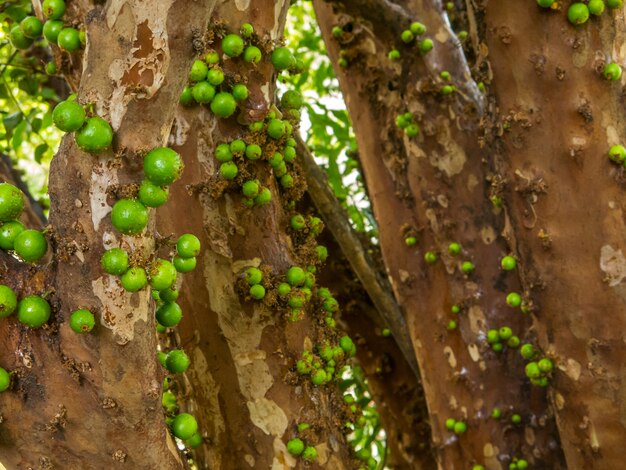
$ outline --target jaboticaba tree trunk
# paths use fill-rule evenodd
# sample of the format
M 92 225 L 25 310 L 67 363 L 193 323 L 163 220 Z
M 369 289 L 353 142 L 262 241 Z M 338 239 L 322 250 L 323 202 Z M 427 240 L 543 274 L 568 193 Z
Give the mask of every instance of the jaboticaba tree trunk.
M 97 6 L 82 19 L 88 34 L 78 98 L 81 103 L 93 103 L 96 113 L 110 121 L 115 132 L 114 149 L 95 156 L 79 150 L 70 134 L 65 137 L 53 161 L 50 178 L 51 211 L 50 218 L 54 255 L 49 267 L 53 281 L 47 285 L 25 283 L 18 291 L 19 296 L 47 293 L 54 311 L 50 324 L 39 330 L 28 330 L 18 325 L 15 318 L 3 321 L 1 358 L 6 367 L 17 371 L 17 380 L 12 393 L 4 393 L 1 400 L 3 422 L 0 431 L 0 460 L 7 470 L 33 468 L 99 469 L 120 465 L 135 469 L 180 468 L 184 465 L 165 426 L 160 404 L 162 373 L 155 357 L 157 343 L 152 303 L 148 292 L 129 294 L 101 270 L 99 261 L 104 249 L 119 245 L 148 257 L 154 245 L 150 230 L 140 237 L 122 236 L 111 227 L 109 212 L 116 199 L 109 197 L 111 186 L 140 182 L 143 152 L 166 143 L 177 103 L 195 54 L 194 39 L 206 29 L 214 1 L 110 1 L 104 6 Z M 98 324 L 93 334 L 79 336 L 70 329 L 67 321 L 71 311 L 85 307 L 96 313 Z
M 606 154 L 611 146 L 626 143 L 623 78 L 613 83 L 602 78 L 603 65 L 612 62 L 623 64 L 626 28 L 622 9 L 608 11 L 598 18 L 576 28 L 567 22 L 565 6 L 559 11 L 544 10 L 532 4 L 489 2 L 487 9 L 477 13 L 484 21 L 485 41 L 493 74 L 492 86 L 500 112 L 489 123 L 489 132 L 500 135 L 503 145 L 494 151 L 499 157 L 498 174 L 506 184 L 505 196 L 509 217 L 507 235 L 520 255 L 525 292 L 536 306 L 533 324 L 540 344 L 557 362 L 558 370 L 550 393 L 568 469 L 624 469 L 624 443 L 626 439 L 626 376 L 624 372 L 626 318 L 623 314 L 626 300 L 623 280 L 625 276 L 624 168 L 609 161 Z
M 304 350 L 328 338 L 334 340 L 336 334 L 326 328 L 317 311 L 308 307 L 303 320 L 288 322 L 288 311 L 276 302 L 275 283 L 292 266 L 309 262 L 286 231 L 291 214 L 283 209 L 291 195 L 280 191 L 266 162 L 238 162 L 240 172 L 257 179 L 272 192 L 272 203 L 263 206 L 245 207 L 240 186 L 226 183 L 219 173 L 219 164 L 214 155 L 215 146 L 239 138 L 248 143 L 263 143 L 264 136 L 248 132 L 248 123 L 264 119 L 274 102 L 275 71 L 268 59 L 271 50 L 281 39 L 289 1 L 262 0 L 257 2 L 225 2 L 217 7 L 213 19 L 213 41 L 208 41 L 199 58 L 212 50 L 218 51 L 230 85 L 236 78 L 247 84 L 250 96 L 240 118 L 218 119 L 204 105 L 178 109 L 169 144 L 182 154 L 186 167 L 180 184 L 173 186 L 169 203 L 159 210 L 158 229 L 163 237 L 190 232 L 200 236 L 203 247 L 195 272 L 180 277 L 180 303 L 185 314 L 175 336 L 162 337 L 164 348 L 180 345 L 190 355 L 191 365 L 186 374 L 189 388 L 180 390 L 180 402 L 197 416 L 204 439 L 203 445 L 194 451 L 195 462 L 203 469 L 290 468 L 350 468 L 354 465 L 344 435 L 345 414 L 339 392 L 334 383 L 315 387 L 308 377 L 295 375 L 294 366 Z M 239 59 L 228 59 L 220 50 L 220 34 L 237 33 L 245 22 L 252 23 L 265 58 L 257 65 L 248 64 Z M 263 301 L 252 300 L 242 282 L 242 274 L 250 266 L 260 266 L 269 281 L 270 272 L 277 280 L 266 283 L 267 295 Z M 298 436 L 317 448 L 318 458 L 310 464 L 287 453 L 286 442 Z M 303 434 L 296 431 L 298 423 L 308 423 L 312 427 Z
M 458 42 L 445 21 L 439 2 L 410 2 L 407 6 L 364 0 L 326 2 L 319 0 L 313 1 L 327 46 L 336 68 L 356 133 L 363 171 L 379 227 L 381 249 L 397 299 L 404 309 L 422 375 L 439 467 L 446 469 L 464 469 L 480 463 L 490 469 L 504 468 L 515 458 L 524 458 L 537 468 L 559 468 L 563 465 L 554 422 L 544 389 L 530 386 L 524 374 L 524 362 L 517 349 L 505 346 L 502 352 L 493 351 L 486 342 L 486 330 L 509 326 L 522 342 L 536 343 L 530 317 L 504 303 L 507 292 L 523 290 L 516 271 L 506 272 L 500 268 L 500 259 L 514 248 L 501 234 L 506 227 L 504 212 L 490 203 L 491 189 L 487 178 L 495 182 L 495 164 L 480 146 L 481 120 L 489 111 L 486 100 L 478 90 Z M 425 23 L 435 48 L 421 56 L 417 45 L 405 46 L 398 35 L 414 21 Z M 395 125 L 396 116 L 409 112 L 421 129 L 420 135 L 411 138 Z M 467 424 L 467 432 L 456 434 L 445 427 L 448 417 Z M 449 243 L 461 243 L 462 250 L 456 257 L 448 252 Z M 394 62 L 386 57 L 391 48 L 398 48 L 402 58 Z M 440 91 L 445 84 L 455 84 L 457 92 L 446 96 Z M 460 269 L 463 261 L 473 262 L 476 269 L 466 274 Z M 429 251 L 437 254 L 437 261 L 431 264 L 423 257 Z M 413 235 L 418 242 L 409 248 L 403 240 Z M 501 419 L 490 419 L 493 408 L 501 409 Z M 513 414 L 521 415 L 521 424 L 511 424 Z M 450 72 L 449 83 L 439 75 L 444 71 Z M 335 36 L 331 31 L 336 25 L 344 32 Z M 460 314 L 451 313 L 452 305 L 460 306 Z M 447 326 L 452 319 L 459 326 L 448 330 Z

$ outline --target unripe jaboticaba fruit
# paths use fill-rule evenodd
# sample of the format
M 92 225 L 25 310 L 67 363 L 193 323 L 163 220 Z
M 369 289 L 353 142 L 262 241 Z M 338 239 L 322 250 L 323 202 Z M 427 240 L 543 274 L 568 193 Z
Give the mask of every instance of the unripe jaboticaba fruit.
M 183 162 L 179 154 L 170 148 L 164 147 L 160 147 L 152 150 L 145 155 L 144 162 L 144 173 L 149 180 L 154 184 L 160 186 L 168 185 L 179 179 L 182 173 L 184 166 Z
M 134 235 L 140 233 L 146 226 L 148 222 L 148 210 L 142 203 L 136 200 L 126 199 L 121 199 L 114 204 L 111 214 L 111 220 L 114 227 L 121 232 L 128 235 Z
M 75 139 L 78 146 L 83 150 L 90 153 L 97 153 L 106 149 L 111 145 L 113 138 L 113 131 L 109 123 L 105 120 L 97 116 L 95 117 L 88 118 L 85 124 L 75 135 Z
M 177 272 L 173 264 L 169 261 L 162 259 L 156 259 L 150 266 L 148 271 L 149 277 L 149 283 L 153 290 L 160 291 L 169 288 L 175 283 L 177 276 Z
M 237 108 L 237 104 L 235 98 L 230 93 L 224 92 L 219 92 L 213 99 L 210 106 L 211 110 L 215 115 L 219 117 L 226 118 L 230 117 L 234 113 Z
M 13 290 L 9 287 L 5 285 L 0 285 L 0 318 L 8 317 L 14 312 L 17 306 L 17 297 Z
M 31 328 L 39 328 L 48 321 L 51 313 L 51 308 L 48 302 L 44 299 L 35 295 L 24 297 L 18 304 L 18 319 L 21 323 L 30 327 Z
M 155 208 L 161 206 L 167 202 L 169 195 L 169 189 L 156 185 L 149 180 L 145 179 L 142 182 L 139 188 L 138 195 L 138 200 L 146 206 Z
M 190 360 L 187 354 L 183 350 L 179 349 L 175 349 L 170 351 L 167 355 L 165 359 L 165 368 L 170 372 L 176 374 L 185 372 L 188 368 L 190 364 Z
M 199 82 L 205 80 L 207 76 L 208 72 L 208 67 L 204 61 L 199 60 L 195 60 L 189 73 L 189 80 L 193 82 Z
M 0 222 L 8 222 L 18 218 L 22 213 L 24 206 L 24 200 L 22 192 L 16 187 L 8 183 L 0 183 Z
M 197 423 L 195 419 L 192 415 L 185 413 L 181 413 L 176 416 L 173 420 L 171 424 L 171 428 L 173 435 L 182 440 L 186 440 L 191 438 L 197 431 L 198 427 Z
M 41 22 L 37 17 L 33 16 L 28 16 L 20 22 L 20 27 L 24 35 L 29 38 L 35 38 L 39 37 L 42 33 L 43 26 Z
M 65 12 L 66 6 L 64 0 L 44 0 L 42 4 L 42 11 L 44 16 L 49 19 L 56 20 L 62 17 Z
M 21 231 L 14 241 L 14 250 L 22 259 L 28 262 L 35 262 L 42 258 L 46 254 L 48 246 L 46 238 L 41 232 L 32 229 Z
M 181 321 L 182 317 L 182 310 L 179 305 L 175 302 L 165 302 L 157 309 L 156 314 L 156 318 L 159 323 L 160 324 L 166 327 L 174 327 Z
M 192 91 L 192 97 L 196 102 L 205 104 L 210 102 L 214 97 L 216 92 L 214 87 L 206 81 L 200 81 L 193 86 Z
M 129 269 L 120 277 L 120 281 L 123 288 L 127 291 L 132 292 L 136 292 L 142 289 L 146 286 L 148 282 L 147 275 L 144 269 L 140 267 L 136 266 Z
M 101 258 L 101 265 L 106 273 L 121 276 L 129 269 L 129 257 L 127 252 L 120 248 L 113 248 L 106 251 Z
M 0 367 L 0 392 L 4 392 L 5 391 L 9 388 L 11 380 L 11 376 L 9 372 L 8 372 L 4 369 Z
M 197 257 L 183 258 L 179 256 L 174 256 L 173 260 L 173 264 L 176 270 L 181 273 L 186 273 L 190 272 L 196 268 L 197 262 Z
M 17 49 L 26 49 L 30 47 L 33 43 L 33 39 L 26 37 L 18 24 L 11 29 L 9 36 L 12 45 Z
M 176 246 L 177 251 L 178 255 L 182 258 L 190 258 L 198 256 L 200 253 L 201 247 L 201 243 L 199 238 L 192 234 L 188 233 L 180 236 L 177 241 Z
M 234 34 L 230 34 L 225 36 L 222 40 L 222 49 L 225 54 L 230 57 L 236 57 L 240 55 L 243 51 L 244 47 L 244 42 L 242 38 L 238 35 Z
M 80 309 L 73 312 L 70 317 L 70 328 L 75 332 L 80 334 L 84 334 L 92 331 L 95 325 L 95 319 L 93 314 L 89 310 L 85 309 Z
M 68 52 L 73 52 L 79 49 L 81 45 L 80 36 L 78 30 L 70 27 L 68 28 L 63 28 L 58 35 L 57 39 L 57 43 L 60 48 Z
M 295 59 L 292 53 L 288 48 L 284 47 L 279 47 L 272 52 L 271 59 L 272 63 L 276 69 L 280 71 L 285 70 L 293 66 L 295 62 Z
M 71 132 L 79 130 L 84 124 L 86 117 L 83 107 L 75 101 L 63 101 L 54 108 L 52 116 L 53 121 L 56 127 L 65 132 Z
M 49 20 L 44 23 L 43 28 L 43 34 L 46 39 L 51 43 L 56 44 L 58 39 L 58 35 L 64 27 L 63 21 L 57 20 Z
M 258 47 L 254 46 L 249 46 L 245 49 L 243 59 L 244 57 L 244 61 L 251 63 L 258 63 L 262 58 L 262 53 L 260 49 Z

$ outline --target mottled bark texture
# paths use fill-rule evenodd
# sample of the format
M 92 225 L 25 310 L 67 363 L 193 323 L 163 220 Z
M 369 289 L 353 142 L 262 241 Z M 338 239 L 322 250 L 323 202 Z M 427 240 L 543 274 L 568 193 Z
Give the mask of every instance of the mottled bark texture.
M 517 350 L 492 351 L 485 342 L 486 329 L 509 326 L 522 341 L 536 343 L 545 314 L 525 315 L 505 304 L 507 292 L 539 290 L 539 276 L 527 275 L 537 263 L 524 252 L 517 252 L 510 213 L 516 209 L 503 182 L 517 177 L 503 173 L 508 157 L 500 135 L 492 131 L 499 118 L 498 93 L 481 94 L 470 72 L 490 79 L 485 44 L 475 50 L 464 49 L 450 29 L 439 2 L 412 1 L 402 5 L 386 1 L 346 0 L 327 3 L 321 0 L 313 2 L 333 62 L 343 56 L 348 66 L 336 68 L 355 129 L 363 171 L 379 227 L 381 250 L 397 298 L 404 311 L 422 374 L 439 468 L 462 469 L 478 463 L 489 469 L 506 468 L 514 457 L 527 459 L 535 468 L 561 468 L 565 465 L 551 406 L 544 389 L 530 386 L 524 374 L 524 363 Z M 422 57 L 415 46 L 404 46 L 398 35 L 414 21 L 424 22 L 435 45 L 431 52 Z M 492 63 L 495 91 L 499 90 L 513 103 L 530 82 L 509 74 L 499 77 Z M 472 43 L 480 43 L 486 30 L 498 35 L 498 25 L 485 24 L 485 16 L 456 12 L 459 24 L 477 26 Z M 411 139 L 395 126 L 395 117 L 410 110 L 422 132 Z M 499 266 L 501 257 L 511 252 L 519 257 L 520 270 L 506 273 Z M 458 436 L 444 427 L 447 417 L 465 420 L 469 430 Z M 519 5 L 514 13 L 505 6 L 492 7 L 508 14 L 512 24 L 527 9 L 535 15 L 534 5 Z M 506 64 L 533 67 L 506 50 Z M 450 242 L 458 242 L 464 247 L 460 256 L 450 256 L 447 247 Z M 549 348 L 539 335 L 540 344 L 562 365 L 566 365 L 556 348 Z M 474 262 L 476 270 L 466 276 L 460 269 L 462 260 Z M 430 266 L 423 258 L 426 251 L 439 253 L 439 260 Z M 574 300 L 573 291 L 565 295 L 565 284 L 553 301 Z M 562 16 L 554 19 L 555 33 L 569 27 Z M 541 159 L 543 154 L 523 149 L 521 159 Z M 393 63 L 386 56 L 393 47 L 400 49 L 401 59 Z M 440 88 L 448 83 L 456 85 L 458 92 L 443 96 Z M 418 244 L 409 248 L 402 244 L 406 235 L 416 236 Z M 504 209 L 496 208 L 489 199 L 494 195 L 504 200 Z M 489 418 L 494 407 L 502 408 L 503 418 L 499 420 Z M 513 426 L 509 419 L 514 412 L 522 416 L 522 424 Z M 345 32 L 335 39 L 330 29 L 338 24 Z M 457 320 L 459 327 L 450 331 L 445 327 L 450 320 Z M 549 87 L 536 85 L 534 93 L 549 93 Z M 454 303 L 462 307 L 458 317 L 449 310 Z M 551 314 L 563 318 L 563 309 L 554 307 Z M 438 75 L 444 70 L 451 74 L 450 83 Z M 541 34 L 523 36 L 530 44 Z M 567 275 L 582 275 L 582 271 L 571 268 Z M 543 248 L 532 250 L 537 257 L 544 256 Z M 553 117 L 561 122 L 556 102 Z M 546 147 L 538 136 L 533 145 Z M 563 376 L 557 373 L 557 391 Z M 584 468 L 572 461 L 569 468 Z M 513 91 L 510 82 L 520 83 Z M 570 433 L 579 427 L 570 424 Z
M 79 151 L 71 135 L 65 137 L 52 163 L 50 179 L 50 236 L 53 258 L 46 267 L 52 280 L 49 285 L 31 281 L 17 288 L 20 297 L 30 294 L 46 294 L 55 311 L 49 325 L 39 330 L 27 330 L 13 318 L 2 321 L 2 364 L 18 373 L 11 393 L 3 393 L 0 404 L 4 421 L 0 429 L 0 459 L 7 470 L 33 468 L 101 469 L 124 463 L 128 468 L 147 469 L 185 467 L 165 427 L 160 402 L 162 373 L 156 359 L 155 323 L 149 292 L 126 294 L 113 278 L 103 274 L 98 261 L 104 249 L 120 245 L 147 259 L 152 254 L 153 242 L 149 232 L 137 237 L 121 236 L 113 230 L 108 216 L 115 199 L 109 197 L 111 187 L 140 180 L 142 153 L 167 142 L 176 104 L 195 54 L 193 42 L 199 31 L 205 31 L 215 2 L 141 1 L 128 0 L 98 5 L 76 21 L 83 22 L 88 34 L 77 98 L 84 103 L 93 103 L 97 113 L 111 122 L 116 135 L 113 149 L 96 156 Z M 89 307 L 97 316 L 97 326 L 92 335 L 79 336 L 70 330 L 67 320 L 71 311 Z M 11 277 L 11 272 L 2 272 L 2 278 Z

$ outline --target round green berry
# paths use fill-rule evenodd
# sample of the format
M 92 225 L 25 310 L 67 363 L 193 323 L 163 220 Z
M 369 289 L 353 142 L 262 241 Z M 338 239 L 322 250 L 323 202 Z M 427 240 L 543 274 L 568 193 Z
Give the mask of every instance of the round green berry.
M 15 237 L 14 244 L 14 250 L 24 261 L 31 262 L 35 262 L 42 258 L 47 253 L 48 244 L 45 237 L 40 231 L 30 229 L 32 230 L 25 230 L 21 232 Z
M 138 234 L 147 226 L 148 220 L 148 210 L 142 203 L 136 200 L 128 199 L 121 199 L 115 203 L 112 209 L 111 216 L 112 225 L 123 234 L 132 235 Z
M 13 290 L 9 287 L 5 285 L 0 285 L 0 318 L 8 317 L 14 312 L 17 306 L 17 297 Z
M 244 141 L 240 139 L 234 139 L 230 144 L 229 148 L 231 153 L 234 155 L 240 156 L 243 155 L 246 149 L 246 145 Z
M 497 419 L 499 419 L 501 416 L 501 412 L 500 408 L 494 407 L 491 414 L 492 418 Z
M 120 248 L 113 248 L 106 251 L 101 258 L 101 265 L 104 271 L 109 274 L 121 276 L 129 269 L 129 257 L 127 252 Z
M 11 374 L 5 370 L 6 369 L 0 367 L 0 392 L 4 392 L 5 391 L 9 388 L 11 381 Z
M 256 180 L 250 180 L 245 182 L 242 186 L 242 193 L 243 193 L 245 197 L 252 198 L 256 197 L 258 195 L 260 188 L 259 182 Z
M 454 433 L 457 434 L 462 434 L 466 432 L 467 428 L 467 426 L 465 422 L 461 421 L 457 421 L 454 426 Z
M 251 286 L 256 285 L 262 283 L 263 275 L 261 270 L 255 267 L 251 267 L 246 270 L 245 275 L 245 279 L 247 283 Z
M 605 9 L 605 5 L 603 0 L 589 0 L 588 5 L 587 5 L 590 13 L 596 16 L 597 16 L 601 15 L 604 11 Z
M 188 368 L 190 364 L 190 360 L 187 354 L 183 350 L 179 349 L 175 349 L 167 353 L 165 360 L 165 368 L 170 372 L 176 374 L 180 373 L 184 373 Z
M 193 257 L 187 258 L 183 258 L 179 256 L 175 256 L 173 259 L 173 264 L 176 270 L 181 273 L 187 273 L 192 271 L 196 268 L 197 262 L 197 258 Z
M 520 344 L 520 340 L 518 336 L 511 336 L 507 341 L 507 346 L 514 349 L 518 348 Z
M 317 386 L 321 385 L 326 382 L 327 378 L 326 370 L 322 369 L 317 369 L 311 376 L 311 380 L 313 384 Z
M 148 271 L 149 279 L 149 283 L 153 290 L 160 291 L 169 288 L 175 283 L 177 276 L 177 272 L 173 264 L 169 261 L 162 259 L 156 259 L 150 266 Z
M 424 34 L 427 30 L 425 25 L 419 22 L 413 22 L 410 26 L 410 30 L 413 34 L 417 36 L 418 35 Z
M 156 318 L 159 323 L 160 324 L 166 327 L 174 327 L 181 321 L 182 317 L 182 310 L 179 305 L 175 302 L 165 302 L 157 309 L 156 314 Z
M 511 422 L 514 424 L 520 424 L 522 421 L 522 419 L 520 415 L 518 414 L 513 414 L 511 417 Z
M 285 70 L 293 66 L 295 62 L 295 59 L 292 53 L 288 48 L 284 47 L 279 47 L 273 51 L 271 57 L 271 61 L 275 68 L 280 71 Z
M 237 176 L 238 172 L 237 165 L 233 162 L 229 161 L 221 164 L 219 170 L 222 177 L 227 180 L 233 180 Z
M 278 294 L 281 297 L 286 297 L 291 291 L 291 286 L 287 283 L 280 283 L 277 288 Z
M 213 65 L 219 63 L 220 59 L 220 57 L 218 53 L 214 51 L 209 51 L 205 57 L 205 62 L 210 65 Z
M 0 183 L 0 222 L 9 222 L 20 217 L 24 207 L 24 200 L 22 192 L 16 187 L 8 183 Z
M 62 17 L 65 12 L 66 6 L 64 0 L 44 0 L 42 4 L 42 12 L 45 17 L 49 19 L 56 20 Z
M 268 124 L 267 128 L 267 132 L 270 137 L 274 139 L 278 139 L 285 135 L 286 129 L 285 124 L 282 120 L 278 119 L 272 119 Z
M 438 259 L 438 254 L 432 251 L 429 251 L 424 254 L 424 258 L 426 262 L 426 263 L 431 264 L 435 263 Z
M 290 220 L 290 225 L 292 229 L 297 230 L 301 230 L 305 228 L 306 226 L 306 221 L 304 217 L 300 214 L 293 216 Z
M 525 470 L 527 469 L 529 465 L 527 461 L 524 459 L 518 459 L 517 464 L 517 470 Z
M 616 81 L 620 79 L 622 73 L 622 69 L 619 64 L 614 63 L 610 63 L 605 66 L 603 73 L 604 77 L 608 80 Z
M 192 88 L 188 86 L 185 86 L 181 94 L 179 99 L 179 103 L 184 106 L 189 106 L 193 104 L 194 100 L 192 90 Z
M 263 205 L 267 204 L 271 201 L 272 197 L 271 191 L 267 188 L 263 188 L 260 192 L 259 195 L 254 198 L 254 203 L 257 205 Z
M 533 379 L 531 378 L 536 378 L 540 376 L 541 375 L 541 371 L 538 366 L 537 362 L 529 362 L 525 367 L 525 372 L 527 377 Z
M 180 178 L 183 170 L 184 166 L 181 156 L 172 149 L 165 147 L 159 147 L 152 150 L 145 155 L 143 166 L 145 176 L 154 184 L 160 186 L 171 184 Z
M 86 122 L 82 128 L 75 133 L 75 140 L 78 146 L 83 150 L 90 153 L 98 153 L 110 147 L 113 140 L 113 131 L 109 123 L 105 120 L 97 116 L 86 119 Z
M 401 34 L 401 41 L 407 44 L 412 42 L 415 38 L 415 37 L 411 30 L 403 30 Z
M 474 271 L 475 267 L 475 266 L 472 262 L 468 261 L 464 261 L 461 266 L 461 271 L 466 274 L 469 274 Z
M 121 275 L 120 280 L 122 287 L 127 291 L 132 292 L 136 292 L 142 289 L 146 286 L 148 282 L 147 275 L 144 269 L 140 267 L 133 267 L 128 269 L 125 273 Z
M 546 358 L 542 358 L 544 359 L 539 360 L 537 364 L 539 369 L 542 373 L 547 374 L 551 373 L 553 369 L 553 363 L 550 359 Z
M 586 4 L 577 2 L 571 4 L 567 12 L 567 16 L 570 23 L 577 25 L 584 24 L 589 18 L 589 10 Z
M 218 161 L 223 163 L 225 162 L 232 161 L 233 157 L 233 154 L 229 145 L 224 143 L 218 145 L 215 149 L 214 155 Z
M 487 333 L 486 338 L 488 343 L 491 344 L 495 344 L 499 342 L 500 338 L 497 330 L 493 329 L 489 329 Z
M 52 76 L 57 74 L 57 68 L 55 63 L 51 61 L 46 64 L 45 69 L 46 74 Z
M 169 286 L 171 287 L 158 292 L 159 297 L 161 301 L 168 302 L 173 302 L 177 300 L 179 296 L 179 291 L 174 288 L 176 287 L 173 286 Z M 154 295 L 155 291 L 153 291 Z
M 195 82 L 199 82 L 205 80 L 207 76 L 208 72 L 208 68 L 207 64 L 203 61 L 199 60 L 195 60 L 189 73 L 188 77 L 190 81 Z
M 10 221 L 0 225 L 0 249 L 7 250 L 14 250 L 14 243 L 17 236 L 25 230 L 24 226 L 21 222 L 17 221 Z
M 302 454 L 305 448 L 304 442 L 300 439 L 299 438 L 296 438 L 289 440 L 287 444 L 287 448 L 288 452 L 292 455 L 298 456 Z
M 201 250 L 201 243 L 199 238 L 192 234 L 188 233 L 180 236 L 177 241 L 176 246 L 177 251 L 178 255 L 182 258 L 190 258 L 195 257 L 199 255 Z
M 232 95 L 236 101 L 245 101 L 249 96 L 249 92 L 247 86 L 243 84 L 237 84 L 233 86 L 232 91 Z
M 180 413 L 172 420 L 171 425 L 171 429 L 174 436 L 182 440 L 186 440 L 191 438 L 197 431 L 198 427 L 196 419 L 192 415 L 185 413 Z
M 194 100 L 199 103 L 205 104 L 211 102 L 214 98 L 216 93 L 215 89 L 211 84 L 206 81 L 200 81 L 193 86 L 191 92 Z
M 63 21 L 57 20 L 49 20 L 44 23 L 42 31 L 43 31 L 43 36 L 51 43 L 56 44 L 58 39 L 58 35 L 64 27 Z
M 223 118 L 227 118 L 231 116 L 235 111 L 237 107 L 236 101 L 232 94 L 225 92 L 219 92 L 213 99 L 210 106 L 212 112 L 217 116 Z
M 81 105 L 75 101 L 63 101 L 54 108 L 52 116 L 53 122 L 57 128 L 65 132 L 72 132 L 81 128 L 85 121 L 86 117 L 85 111 Z
M 156 185 L 149 180 L 146 179 L 141 182 L 138 193 L 138 198 L 141 203 L 148 207 L 152 207 L 154 208 L 159 207 L 166 203 L 169 197 L 169 189 Z
M 623 6 L 623 0 L 606 0 L 606 6 L 611 9 L 615 9 L 622 8 Z
M 304 100 L 302 95 L 299 91 L 295 90 L 288 90 L 282 95 L 281 100 L 281 104 L 284 108 L 289 109 L 300 109 L 304 104 Z
M 87 333 L 92 331 L 95 326 L 95 318 L 93 314 L 88 310 L 84 309 L 80 309 L 73 312 L 70 317 L 70 328 L 75 332 L 81 334 Z
M 540 7 L 545 8 L 549 8 L 551 7 L 555 0 L 537 0 L 537 3 Z
M 252 24 L 248 23 L 245 23 L 241 26 L 240 31 L 242 36 L 246 38 L 250 38 L 253 34 L 254 32 L 254 28 Z
M 302 453 L 302 458 L 307 461 L 312 461 L 316 459 L 317 459 L 318 454 L 316 448 L 312 446 L 307 446 Z
M 419 42 L 419 47 L 418 45 L 421 54 L 425 54 L 432 50 L 434 46 L 434 45 L 433 41 L 429 38 L 427 38 Z
M 608 153 L 609 159 L 617 163 L 623 163 L 626 159 L 626 148 L 621 145 L 615 145 L 610 148 Z
M 512 292 L 507 295 L 506 299 L 506 303 L 510 306 L 515 308 L 520 306 L 522 302 L 522 299 L 520 295 L 516 292 Z
M 10 31 L 9 37 L 12 45 L 17 49 L 26 49 L 30 47 L 33 43 L 33 39 L 26 37 L 23 32 L 19 25 L 15 25 Z
M 532 344 L 526 343 L 521 347 L 520 352 L 523 358 L 529 360 L 533 358 L 536 354 L 535 348 L 534 348 Z
M 220 85 L 224 81 L 225 75 L 224 77 L 224 72 L 219 68 L 213 68 L 208 71 L 207 76 L 207 80 L 211 85 L 216 86 Z
M 501 262 L 501 266 L 503 270 L 510 271 L 516 268 L 517 263 L 515 258 L 513 256 L 507 255 L 502 258 Z
M 42 22 L 38 18 L 34 16 L 28 16 L 20 22 L 20 27 L 24 35 L 29 38 L 37 38 L 42 34 L 43 26 Z
M 288 283 L 292 286 L 299 286 L 303 285 L 306 279 L 306 274 L 302 268 L 296 266 L 292 266 L 287 272 L 286 277 Z
M 401 58 L 401 54 L 400 53 L 397 49 L 392 49 L 388 54 L 388 58 L 391 60 L 398 60 Z
M 258 47 L 254 46 L 249 46 L 245 49 L 243 57 L 244 61 L 248 62 L 249 63 L 258 63 L 262 58 L 262 53 L 260 49 Z
M 51 312 L 51 308 L 49 304 L 46 300 L 38 296 L 33 295 L 23 298 L 19 303 L 17 309 L 18 320 L 23 324 L 32 328 L 38 328 L 45 324 L 49 320 Z
M 265 289 L 261 284 L 257 284 L 250 287 L 249 292 L 251 297 L 257 300 L 260 300 L 264 298 L 266 293 Z
M 452 418 L 448 418 L 447 420 L 446 418 L 445 425 L 446 429 L 451 431 L 454 430 L 454 427 L 456 423 L 456 420 Z
M 262 150 L 260 146 L 256 144 L 251 144 L 246 147 L 245 153 L 246 157 L 250 160 L 257 160 L 261 157 L 262 153 Z
M 225 54 L 230 57 L 235 57 L 240 56 L 244 49 L 244 41 L 239 35 L 235 34 L 227 34 L 222 40 L 221 46 L 224 53 Z
M 284 161 L 287 162 L 292 162 L 296 157 L 296 149 L 293 147 L 289 147 L 289 146 L 284 148 Z
M 511 328 L 504 326 L 505 327 L 501 327 L 498 331 L 498 335 L 500 339 L 500 340 L 505 341 L 509 339 L 512 335 L 512 331 Z
M 57 39 L 57 43 L 60 48 L 68 52 L 73 52 L 79 49 L 81 45 L 79 31 L 74 28 L 66 27 L 61 30 L 58 35 Z
M 185 442 L 188 447 L 193 448 L 198 448 L 201 444 L 202 446 L 203 440 L 202 436 L 200 433 L 196 432 L 194 435 Z

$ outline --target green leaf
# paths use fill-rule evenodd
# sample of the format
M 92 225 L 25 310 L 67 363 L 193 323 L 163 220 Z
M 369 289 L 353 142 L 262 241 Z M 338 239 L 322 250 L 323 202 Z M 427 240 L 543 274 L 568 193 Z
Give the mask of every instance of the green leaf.
M 27 121 L 23 120 L 17 126 L 14 131 L 13 135 L 11 139 L 11 145 L 13 150 L 17 151 L 24 139 L 26 127 L 27 127 Z
M 42 158 L 44 154 L 48 151 L 49 147 L 46 142 L 42 144 L 38 145 L 35 150 L 34 157 L 34 158 L 37 163 L 41 163 Z
M 16 126 L 23 120 L 23 115 L 21 111 L 17 111 L 8 115 L 3 118 L 3 122 L 4 126 L 7 131 L 11 131 L 16 128 Z

